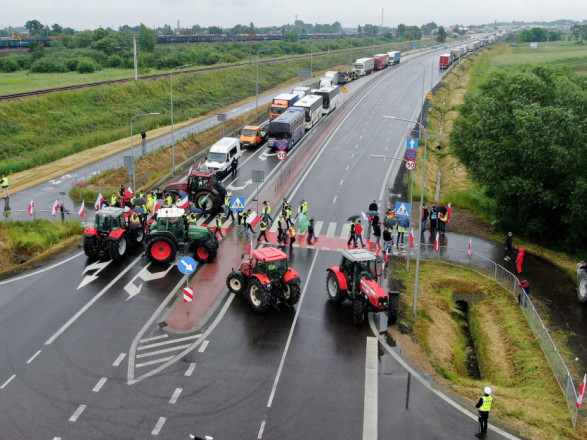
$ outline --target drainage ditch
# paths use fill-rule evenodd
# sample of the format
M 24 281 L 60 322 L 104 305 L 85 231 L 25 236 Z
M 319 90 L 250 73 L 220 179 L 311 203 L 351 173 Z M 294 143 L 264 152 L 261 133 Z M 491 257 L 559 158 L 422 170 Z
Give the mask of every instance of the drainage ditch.
M 475 380 L 481 380 L 481 374 L 479 368 L 475 349 L 469 326 L 469 303 L 465 300 L 460 299 L 455 301 L 456 307 L 459 312 L 457 314 L 460 330 L 465 339 L 466 347 L 465 346 L 467 362 L 467 373 L 469 378 Z

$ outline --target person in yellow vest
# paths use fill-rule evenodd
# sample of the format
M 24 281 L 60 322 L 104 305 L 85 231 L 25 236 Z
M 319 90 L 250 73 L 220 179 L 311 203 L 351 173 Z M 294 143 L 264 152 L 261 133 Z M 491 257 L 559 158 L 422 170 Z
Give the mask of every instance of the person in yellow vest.
M 293 247 L 293 245 L 296 240 L 296 232 L 294 226 L 290 226 L 288 230 L 288 234 L 287 234 L 290 240 L 289 245 L 290 249 L 294 248 Z
M 1 183 L 2 189 L 4 193 L 4 197 L 7 198 L 9 198 L 9 194 L 8 189 L 9 183 L 8 178 L 4 173 L 2 176 Z
M 134 212 L 133 213 L 131 217 L 131 222 L 134 223 L 140 222 L 140 215 L 138 213 Z
M 270 227 L 272 222 L 273 221 L 270 215 L 271 211 L 271 207 L 269 203 L 266 201 L 263 202 L 262 214 L 261 216 Z
M 147 196 L 147 207 L 149 212 L 152 212 L 153 210 L 155 199 L 154 195 L 151 193 L 150 192 Z
M 492 396 L 491 398 L 492 391 L 490 387 L 484 387 L 484 394 L 479 400 L 475 406 L 479 410 L 479 415 L 478 419 L 480 427 L 480 431 L 474 435 L 479 438 L 485 438 L 487 434 L 487 429 L 489 414 L 493 400 Z
M 165 207 L 168 208 L 172 207 L 173 203 L 173 196 L 172 198 L 171 194 L 168 194 L 165 199 Z
M 188 223 L 190 224 L 194 224 L 197 222 L 198 216 L 195 212 L 190 212 L 186 217 Z
M 224 238 L 224 234 L 223 236 L 221 229 L 222 225 L 222 215 L 223 214 L 219 213 L 216 218 L 215 220 L 214 235 L 216 236 L 217 232 L 220 236 L 220 237 Z
M 293 224 L 291 220 L 292 211 L 291 207 L 292 206 L 288 203 L 284 205 L 284 217 L 288 226 L 294 225 Z
M 400 243 L 403 244 L 404 238 L 404 234 L 406 230 L 405 227 L 398 223 L 397 226 L 397 246 L 399 249 Z
M 144 198 L 144 192 L 141 190 L 140 189 L 138 197 L 143 198 Z
M 224 203 L 225 216 L 225 220 L 229 218 L 233 220 L 231 221 L 235 221 L 234 215 L 231 209 L 230 210 L 232 196 L 231 198 L 231 193 L 227 193 Z
M 110 206 L 116 206 L 116 205 L 118 202 L 118 197 L 116 193 L 113 193 L 111 196 L 110 202 Z
M 264 238 L 266 242 L 270 242 L 269 241 L 266 235 L 267 228 L 268 226 L 266 220 L 263 218 L 262 218 L 259 223 L 260 233 L 258 237 L 257 242 L 259 242 L 262 236 Z
M 438 213 L 438 219 L 439 231 L 441 235 L 444 235 L 446 231 L 446 225 L 448 218 L 448 213 L 446 212 L 443 213 L 442 211 Z

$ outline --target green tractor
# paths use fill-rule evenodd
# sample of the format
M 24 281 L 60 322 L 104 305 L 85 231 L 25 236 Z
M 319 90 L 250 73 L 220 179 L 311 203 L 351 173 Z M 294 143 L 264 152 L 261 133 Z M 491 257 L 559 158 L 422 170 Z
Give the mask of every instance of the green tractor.
M 162 208 L 158 211 L 157 220 L 150 225 L 146 240 L 146 254 L 150 261 L 157 263 L 168 263 L 173 262 L 180 246 L 189 246 L 189 251 L 198 262 L 207 263 L 213 261 L 216 257 L 219 244 L 211 229 L 206 227 L 194 225 L 188 225 L 183 216 L 185 210 L 178 208 Z

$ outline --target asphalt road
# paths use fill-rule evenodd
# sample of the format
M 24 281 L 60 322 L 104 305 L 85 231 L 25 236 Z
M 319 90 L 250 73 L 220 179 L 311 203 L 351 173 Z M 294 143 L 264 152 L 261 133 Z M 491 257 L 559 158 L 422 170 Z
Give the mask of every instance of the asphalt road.
M 183 279 L 174 266 L 150 266 L 137 248 L 120 263 L 88 261 L 84 255 L 76 254 L 62 258 L 59 264 L 0 283 L 0 398 L 2 438 L 96 438 L 186 438 L 189 432 L 221 439 L 253 439 L 424 438 L 450 439 L 472 434 L 477 426 L 471 413 L 465 413 L 444 401 L 382 341 L 378 341 L 375 326 L 354 327 L 352 323 L 350 304 L 335 306 L 326 301 L 325 269 L 340 259 L 337 249 L 292 249 L 289 262 L 302 275 L 303 296 L 293 311 L 275 311 L 261 316 L 253 314 L 243 298 L 224 292 L 212 316 L 195 332 L 181 333 L 167 332 L 157 325 Z M 371 200 L 378 199 L 383 209 L 389 202 L 388 189 L 403 162 L 370 158 L 371 153 L 400 157 L 411 128 L 404 122 L 384 120 L 383 114 L 415 120 L 422 102 L 423 66 L 435 63 L 424 55 L 422 64 L 405 63 L 348 85 L 355 88 L 368 81 L 371 92 L 345 106 L 339 127 L 329 127 L 324 145 L 288 194 L 292 201 L 304 198 L 310 202 L 310 214 L 322 222 L 321 238 L 345 238 L 346 217 L 364 211 Z M 251 203 L 254 185 L 248 182 L 251 169 L 264 169 L 268 177 L 279 161 L 261 148 L 242 159 L 238 180 L 227 182 Z M 173 363 L 159 372 L 156 368 L 171 359 Z M 222 247 L 216 264 L 222 263 Z M 432 68 L 436 80 L 441 73 Z M 493 431 L 490 438 L 501 438 Z

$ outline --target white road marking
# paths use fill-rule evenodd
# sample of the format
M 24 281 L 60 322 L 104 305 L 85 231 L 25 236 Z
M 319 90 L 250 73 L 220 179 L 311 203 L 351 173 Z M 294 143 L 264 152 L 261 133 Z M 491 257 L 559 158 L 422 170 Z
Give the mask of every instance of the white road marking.
M 176 388 L 169 402 L 171 404 L 175 404 L 177 401 L 182 391 L 182 388 Z
M 258 434 L 257 439 L 258 440 L 262 439 L 263 434 L 265 425 L 266 424 L 266 420 L 263 420 L 261 424 L 260 429 Z
M 0 389 L 3 389 L 17 376 L 14 374 L 0 386 Z
M 336 195 L 333 200 L 333 204 L 336 203 L 337 197 Z
M 69 419 L 70 422 L 76 422 L 80 415 L 82 414 L 86 407 L 86 405 L 80 405 L 72 415 Z
M 345 172 L 346 171 L 348 171 L 350 166 L 348 165 L 347 164 Z
M 162 358 L 161 358 L 145 362 L 136 364 L 135 367 L 138 368 L 147 366 L 161 363 L 174 359 L 174 356 L 170 356 Z
M 106 377 L 102 377 L 97 383 L 92 390 L 94 392 L 99 392 L 103 385 L 106 383 L 107 379 Z
M 341 179 L 339 186 L 342 186 L 344 179 Z
M 119 366 L 120 364 L 124 359 L 126 355 L 126 353 L 121 353 L 114 362 L 113 365 L 114 366 Z
M 206 339 L 201 345 L 198 351 L 198 352 L 203 353 L 206 349 L 209 343 L 208 339 L 207 341 Z
M 290 330 L 287 341 L 285 346 L 274 382 L 267 405 L 268 408 L 270 408 L 274 397 L 283 367 L 289 348 L 298 319 L 304 297 L 309 284 L 310 283 L 305 283 L 300 299 L 296 308 L 296 312 Z M 314 255 L 308 274 L 306 279 L 310 279 L 312 274 L 313 270 L 319 251 L 317 251 Z
M 170 348 L 159 350 L 141 354 L 136 355 L 136 358 L 142 358 L 159 354 L 166 353 L 183 349 L 190 346 L 190 344 L 185 344 L 183 345 L 175 346 Z
M 189 377 L 191 376 L 196 367 L 196 363 L 190 363 L 189 367 L 188 368 L 184 374 L 184 376 Z
M 39 350 L 25 363 L 30 364 L 41 352 L 41 350 Z
M 314 226 L 314 234 L 317 236 L 321 235 L 320 234 L 320 232 L 324 222 L 322 221 L 317 221 Z
M 152 344 L 144 345 L 137 347 L 137 351 L 142 350 L 149 348 L 166 345 L 188 340 L 192 340 L 200 337 L 201 335 L 202 334 L 197 334 L 191 336 L 180 338 L 165 341 L 165 342 L 154 343 Z
M 148 338 L 141 339 L 139 342 L 141 343 L 148 342 L 155 340 L 163 339 L 168 338 L 168 334 L 166 333 L 164 334 Z
M 335 222 L 330 222 L 329 225 L 326 236 L 326 238 L 333 238 L 336 229 L 337 223 Z
M 160 417 L 154 428 L 151 433 L 153 436 L 157 436 L 161 430 L 166 421 L 166 418 L 164 417 Z
M 350 223 L 344 223 L 342 229 L 342 231 L 340 237 L 348 239 L 348 238 L 350 235 Z
M 53 342 L 66 330 L 88 309 L 99 299 L 120 279 L 134 266 L 142 259 L 142 256 L 139 256 L 129 265 L 115 278 L 105 287 L 96 295 L 69 320 L 52 336 L 45 343 L 45 345 L 49 345 Z
M 16 281 L 37 275 L 38 274 L 51 270 L 54 268 L 71 261 L 74 259 L 84 255 L 84 251 L 74 255 L 62 261 L 51 266 L 46 267 L 37 271 L 31 272 L 24 275 L 6 280 L 0 282 L 0 286 L 1 285 Z
M 368 337 L 366 343 L 365 376 L 364 406 L 363 425 L 363 440 L 377 440 L 378 428 L 378 364 L 378 345 L 377 338 L 373 337 Z

